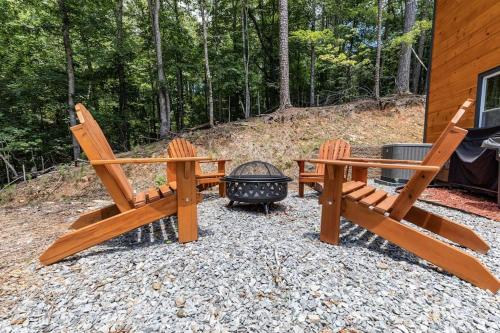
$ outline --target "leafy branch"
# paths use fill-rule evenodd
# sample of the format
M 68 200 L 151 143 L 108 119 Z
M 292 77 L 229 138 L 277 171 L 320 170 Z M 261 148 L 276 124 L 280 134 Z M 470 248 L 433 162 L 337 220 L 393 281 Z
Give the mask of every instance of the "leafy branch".
M 399 36 L 392 39 L 389 44 L 389 48 L 399 47 L 402 44 L 406 44 L 410 46 L 415 43 L 418 37 L 423 33 L 424 33 L 432 28 L 432 23 L 428 20 L 422 20 L 416 22 L 412 30 Z

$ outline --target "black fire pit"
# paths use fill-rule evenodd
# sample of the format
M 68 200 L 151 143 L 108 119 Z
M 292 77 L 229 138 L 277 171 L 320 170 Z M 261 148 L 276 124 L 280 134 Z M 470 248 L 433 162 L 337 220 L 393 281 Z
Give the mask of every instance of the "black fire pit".
M 281 171 L 271 164 L 260 161 L 253 161 L 241 165 L 232 171 L 230 175 L 222 178 L 226 183 L 226 194 L 230 201 L 229 205 L 231 206 L 236 202 L 256 203 L 263 204 L 267 215 L 269 211 L 269 205 L 274 202 L 280 201 L 286 198 L 288 190 L 288 183 L 292 179 L 282 174 Z

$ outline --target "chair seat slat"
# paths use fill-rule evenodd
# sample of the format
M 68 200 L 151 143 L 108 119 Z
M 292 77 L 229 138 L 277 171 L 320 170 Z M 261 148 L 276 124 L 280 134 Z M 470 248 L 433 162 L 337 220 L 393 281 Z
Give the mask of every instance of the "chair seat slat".
M 347 193 L 347 198 L 354 200 L 359 200 L 369 195 L 375 191 L 375 188 L 374 188 L 370 186 L 365 186 L 355 191 L 348 194 Z
M 360 200 L 360 203 L 366 205 L 366 206 L 370 206 L 375 205 L 383 200 L 387 195 L 387 194 L 385 191 L 381 190 L 376 190 L 375 192 L 364 198 Z

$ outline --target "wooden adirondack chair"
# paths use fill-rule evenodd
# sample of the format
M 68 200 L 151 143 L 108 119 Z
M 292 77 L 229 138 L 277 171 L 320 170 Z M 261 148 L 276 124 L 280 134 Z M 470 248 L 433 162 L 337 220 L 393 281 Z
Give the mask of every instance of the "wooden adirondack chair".
M 326 168 L 324 181 L 325 187 L 320 200 L 322 207 L 320 240 L 332 244 L 339 244 L 340 215 L 408 251 L 481 288 L 490 290 L 495 293 L 500 288 L 500 281 L 477 259 L 465 252 L 399 221 L 403 219 L 453 242 L 485 254 L 489 249 L 488 244 L 470 228 L 414 206 L 415 202 L 439 171 L 468 132 L 456 126 L 466 109 L 473 104 L 473 100 L 467 100 L 452 119 L 421 163 L 414 161 L 367 159 L 347 159 L 334 161 L 326 160 L 313 160 L 312 162 L 325 164 Z M 378 190 L 355 178 L 347 182 L 342 181 L 344 170 L 347 165 L 358 170 L 358 174 L 364 174 L 368 168 L 389 168 L 408 169 L 417 171 L 398 195 L 389 195 L 382 190 Z
M 223 159 L 204 159 L 195 163 L 195 168 L 196 182 L 197 186 L 200 191 L 210 187 L 218 185 L 219 187 L 219 193 L 220 197 L 225 197 L 225 182 L 221 182 L 220 179 L 225 176 L 225 163 L 231 160 Z M 196 157 L 197 155 L 196 148 L 188 140 L 181 138 L 177 138 L 168 143 L 167 153 L 170 158 L 179 158 Z M 170 187 L 174 189 L 176 188 L 176 171 L 173 165 L 167 165 L 167 177 Z M 200 163 L 217 163 L 217 172 L 211 173 L 203 173 L 201 169 Z
M 163 217 L 177 214 L 178 220 L 178 234 L 179 242 L 188 242 L 196 240 L 198 236 L 197 219 L 197 204 L 201 199 L 196 191 L 195 162 L 200 161 L 204 157 L 192 158 L 134 158 L 116 159 L 110 146 L 99 126 L 90 113 L 82 104 L 76 104 L 76 110 L 80 124 L 72 127 L 71 130 L 93 166 L 97 174 L 113 200 L 114 204 L 82 215 L 70 227 L 75 230 L 64 235 L 55 241 L 40 257 L 41 263 L 47 265 L 54 263 L 74 254 L 139 227 L 153 222 Z M 134 195 L 132 188 L 120 164 L 127 163 L 165 163 L 176 172 L 177 182 L 176 191 L 173 191 L 166 185 L 143 192 Z
M 325 165 L 321 163 L 316 163 L 314 172 L 305 172 L 305 163 L 309 161 L 305 159 L 294 160 L 298 163 L 299 169 L 299 197 L 304 197 L 304 186 L 307 185 L 318 191 L 322 191 L 322 184 L 324 179 L 325 169 Z M 350 157 L 351 151 L 351 147 L 349 143 L 340 139 L 328 140 L 321 145 L 319 150 L 318 159 L 323 160 L 332 160 Z

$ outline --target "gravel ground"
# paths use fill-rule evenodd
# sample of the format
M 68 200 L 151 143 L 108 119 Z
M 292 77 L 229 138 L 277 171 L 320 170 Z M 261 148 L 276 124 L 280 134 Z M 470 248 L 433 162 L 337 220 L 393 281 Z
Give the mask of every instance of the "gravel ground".
M 375 332 L 383 331 L 402 332 L 498 332 L 500 328 L 500 297 L 443 272 L 403 250 L 346 221 L 342 222 L 342 246 L 332 246 L 319 242 L 320 207 L 316 195 L 310 192 L 303 200 L 292 193 L 287 199 L 275 206 L 270 215 L 265 217 L 260 207 L 248 206 L 226 207 L 227 200 L 209 196 L 199 207 L 200 241 L 183 245 L 176 243 L 176 225 L 172 220 L 166 219 L 91 249 L 63 262 L 47 267 L 31 263 L 28 268 L 34 278 L 30 284 L 22 288 L 4 285 L 0 298 L 4 311 L 0 311 L 0 332 L 192 332 Z M 442 207 L 421 203 L 423 207 L 473 227 L 488 241 L 492 248 L 488 255 L 475 254 L 499 277 L 500 273 L 500 254 L 498 226 L 495 222 Z

